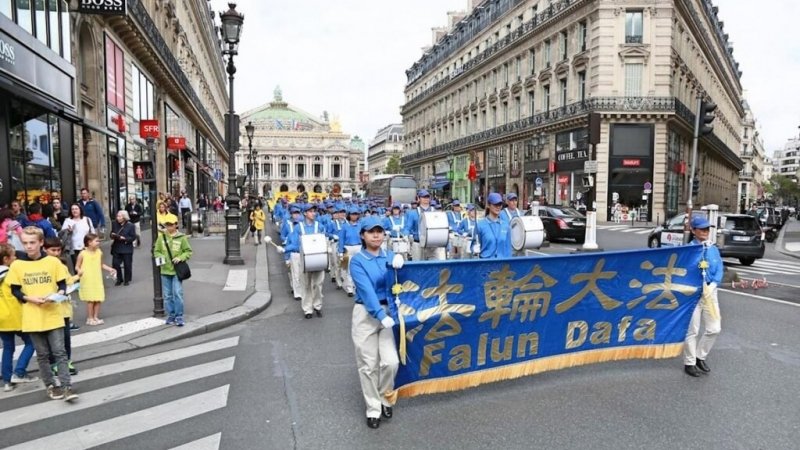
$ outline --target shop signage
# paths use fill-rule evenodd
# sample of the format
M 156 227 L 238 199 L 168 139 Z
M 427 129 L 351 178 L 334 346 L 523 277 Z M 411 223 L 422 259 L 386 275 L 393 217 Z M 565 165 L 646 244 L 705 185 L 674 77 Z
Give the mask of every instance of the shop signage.
M 186 147 L 186 141 L 185 137 L 179 137 L 171 136 L 167 138 L 167 148 L 170 150 L 184 150 Z
M 15 54 L 15 46 L 11 43 L 7 41 L 0 38 L 0 60 L 7 64 L 14 65 L 16 61 Z
M 623 159 L 622 162 L 622 166 L 625 167 L 640 167 L 641 165 L 641 160 L 639 159 Z
M 150 138 L 157 139 L 160 137 L 160 128 L 158 120 L 141 120 L 139 123 L 139 134 L 141 138 L 146 139 Z
M 568 184 L 569 180 L 569 177 L 567 176 L 559 176 L 558 179 L 559 184 L 565 185 Z
M 556 170 L 556 166 L 555 161 L 551 160 L 548 165 L 548 172 L 550 173 L 554 173 Z
M 559 162 L 586 159 L 588 159 L 588 150 L 571 150 L 569 151 L 561 152 L 557 154 L 557 159 Z
M 107 15 L 126 15 L 127 11 L 126 12 L 127 0 L 80 0 L 78 6 L 78 12 L 84 14 Z

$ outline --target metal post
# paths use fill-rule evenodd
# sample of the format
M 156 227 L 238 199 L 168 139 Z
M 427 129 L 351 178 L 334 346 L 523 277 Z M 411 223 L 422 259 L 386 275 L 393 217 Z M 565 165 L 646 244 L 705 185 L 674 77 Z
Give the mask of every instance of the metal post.
M 158 200 L 157 177 L 158 171 L 156 170 L 157 158 L 155 147 L 155 139 L 149 136 L 146 140 L 146 145 L 150 155 L 154 177 L 152 182 L 150 182 L 150 201 L 151 223 L 151 260 L 153 276 L 153 313 L 155 317 L 164 317 L 164 304 L 162 287 L 160 269 L 156 264 L 154 249 L 159 235 L 157 220 L 157 213 L 158 209 L 157 198 Z
M 240 220 L 240 198 L 237 192 L 236 184 L 235 157 L 237 145 L 234 141 L 237 135 L 238 120 L 234 113 L 234 75 L 236 71 L 233 61 L 235 50 L 233 45 L 229 44 L 227 71 L 229 78 L 229 110 L 226 116 L 226 143 L 229 161 L 228 174 L 228 192 L 226 199 L 228 209 L 225 215 L 226 223 L 225 256 L 223 263 L 230 265 L 243 265 L 244 261 L 241 254 L 239 224 Z
M 703 97 L 699 94 L 696 99 L 696 114 L 692 148 L 691 163 L 686 206 L 686 218 L 684 226 L 684 233 L 683 240 L 685 244 L 689 242 L 691 234 L 691 225 L 693 202 L 693 192 L 692 192 L 696 171 L 698 147 L 699 133 L 701 118 L 700 116 L 701 104 Z

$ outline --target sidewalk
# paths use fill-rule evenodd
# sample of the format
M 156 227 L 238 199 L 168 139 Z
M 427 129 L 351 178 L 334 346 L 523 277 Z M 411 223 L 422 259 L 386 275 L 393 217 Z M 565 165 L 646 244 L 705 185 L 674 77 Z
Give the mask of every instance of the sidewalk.
M 148 229 L 142 233 L 142 245 L 134 251 L 132 283 L 128 286 L 114 287 L 114 280 L 105 278 L 106 299 L 101 308 L 100 316 L 106 323 L 100 326 L 86 326 L 86 305 L 77 298 L 73 321 L 82 328 L 72 333 L 73 361 L 79 362 L 210 332 L 247 319 L 267 308 L 271 302 L 271 293 L 269 288 L 267 252 L 263 244 L 257 247 L 250 242 L 242 245 L 242 254 L 245 264 L 241 266 L 229 266 L 222 263 L 224 256 L 224 236 L 190 237 L 193 255 L 189 262 L 193 277 L 183 282 L 186 326 L 180 327 L 163 325 L 165 318 L 153 318 L 153 275 L 150 249 L 151 237 Z M 111 265 L 110 242 L 106 240 L 101 246 L 106 264 Z M 36 365 L 32 360 L 31 369 Z
M 779 237 L 776 243 L 776 248 L 785 255 L 800 259 L 800 221 L 795 218 L 788 221 L 781 230 Z

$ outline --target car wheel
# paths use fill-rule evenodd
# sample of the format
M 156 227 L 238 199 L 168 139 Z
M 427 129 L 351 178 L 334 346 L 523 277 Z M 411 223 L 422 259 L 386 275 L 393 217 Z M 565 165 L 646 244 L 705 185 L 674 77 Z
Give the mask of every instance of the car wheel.
M 657 237 L 652 237 L 648 242 L 648 247 L 651 248 L 659 248 L 660 246 L 660 242 Z
M 739 258 L 739 262 L 743 265 L 746 266 L 750 266 L 754 263 L 756 258 L 752 257 L 745 257 L 743 258 Z

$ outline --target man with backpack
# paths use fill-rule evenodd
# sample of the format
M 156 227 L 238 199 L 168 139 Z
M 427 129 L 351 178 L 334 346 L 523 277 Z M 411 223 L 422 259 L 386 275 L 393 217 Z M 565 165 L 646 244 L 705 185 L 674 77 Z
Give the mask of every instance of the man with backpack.
M 31 203 L 28 208 L 29 214 L 23 226 L 34 226 L 40 228 L 43 232 L 45 238 L 58 237 L 50 221 L 42 215 L 42 205 L 39 203 Z
M 81 198 L 79 202 L 83 210 L 84 216 L 89 217 L 94 227 L 98 230 L 99 235 L 99 228 L 104 228 L 106 223 L 101 205 L 95 200 L 91 198 L 87 188 L 81 188 L 80 195 Z

